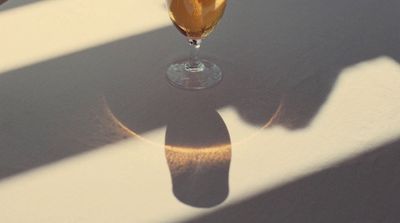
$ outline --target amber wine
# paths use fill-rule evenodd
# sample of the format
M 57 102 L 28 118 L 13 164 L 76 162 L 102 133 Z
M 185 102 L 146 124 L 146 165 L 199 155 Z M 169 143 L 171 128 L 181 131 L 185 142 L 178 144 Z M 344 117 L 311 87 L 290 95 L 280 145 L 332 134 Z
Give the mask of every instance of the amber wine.
M 167 0 L 169 11 L 170 17 L 176 27 L 185 35 L 190 38 L 195 39 L 200 39 L 206 37 L 214 28 L 222 16 L 226 5 L 226 0 Z

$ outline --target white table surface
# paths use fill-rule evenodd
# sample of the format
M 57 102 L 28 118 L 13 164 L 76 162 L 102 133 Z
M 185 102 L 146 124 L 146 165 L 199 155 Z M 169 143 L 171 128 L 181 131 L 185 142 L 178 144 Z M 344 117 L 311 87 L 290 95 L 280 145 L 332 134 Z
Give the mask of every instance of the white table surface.
M 164 74 L 168 64 L 186 53 L 185 40 L 171 25 L 161 0 L 83 1 L 79 0 L 20 1 L 12 0 L 0 5 L 0 152 L 0 222 L 10 223 L 31 222 L 51 223 L 110 222 L 322 222 L 342 223 L 367 222 L 399 222 L 400 186 L 400 48 L 399 1 L 346 0 L 328 1 L 306 0 L 298 1 L 278 0 L 230 1 L 223 19 L 216 30 L 203 44 L 202 54 L 218 62 L 224 73 L 223 82 L 215 88 L 194 92 L 175 89 L 167 83 Z

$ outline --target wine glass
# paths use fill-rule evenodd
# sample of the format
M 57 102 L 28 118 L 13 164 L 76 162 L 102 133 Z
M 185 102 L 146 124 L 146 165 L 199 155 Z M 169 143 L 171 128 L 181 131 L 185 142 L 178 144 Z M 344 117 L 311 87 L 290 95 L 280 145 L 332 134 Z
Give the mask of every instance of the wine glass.
M 199 51 L 202 40 L 210 34 L 213 30 L 222 16 L 226 6 L 226 0 L 166 0 L 167 6 L 169 11 L 169 15 L 173 23 L 180 32 L 187 37 L 189 44 L 191 47 L 191 53 L 189 58 L 174 63 L 170 65 L 167 71 L 167 78 L 172 85 L 185 89 L 203 89 L 211 87 L 215 85 L 221 81 L 222 77 L 221 69 L 215 64 L 207 60 L 199 58 Z

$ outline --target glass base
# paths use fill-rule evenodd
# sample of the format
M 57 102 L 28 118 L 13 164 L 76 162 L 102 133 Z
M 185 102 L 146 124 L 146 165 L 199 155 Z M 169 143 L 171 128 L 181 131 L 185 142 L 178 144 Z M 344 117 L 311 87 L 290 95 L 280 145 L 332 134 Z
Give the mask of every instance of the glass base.
M 195 68 L 188 65 L 190 61 L 183 61 L 170 65 L 167 71 L 167 78 L 172 85 L 182 89 L 195 90 L 199 90 L 209 88 L 218 84 L 222 79 L 222 73 L 220 69 L 217 65 L 206 60 L 200 60 L 201 63 Z

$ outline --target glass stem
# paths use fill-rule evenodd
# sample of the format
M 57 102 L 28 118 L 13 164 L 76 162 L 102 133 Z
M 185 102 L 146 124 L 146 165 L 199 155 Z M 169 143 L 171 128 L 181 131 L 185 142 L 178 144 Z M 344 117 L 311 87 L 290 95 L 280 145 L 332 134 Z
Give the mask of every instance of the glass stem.
M 191 49 L 189 61 L 185 64 L 185 68 L 187 71 L 194 72 L 199 72 L 203 70 L 204 70 L 204 65 L 199 58 L 199 52 L 202 40 L 200 39 L 189 39 L 188 41 Z

